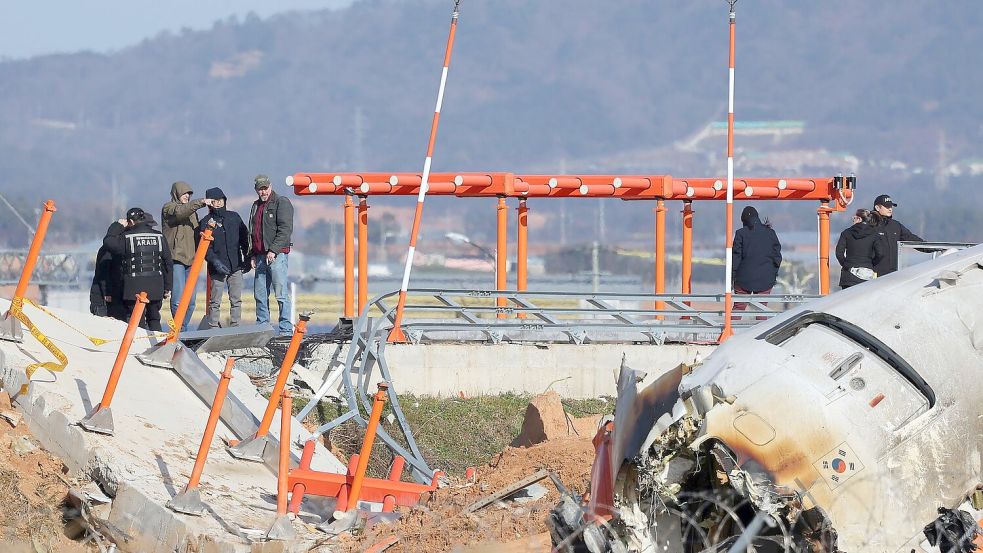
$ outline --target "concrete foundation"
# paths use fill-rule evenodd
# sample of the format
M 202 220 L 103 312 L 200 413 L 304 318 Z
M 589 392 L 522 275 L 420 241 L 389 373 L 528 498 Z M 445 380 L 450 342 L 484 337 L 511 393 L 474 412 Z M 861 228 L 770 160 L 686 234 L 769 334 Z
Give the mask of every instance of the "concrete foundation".
M 603 396 L 616 396 L 616 382 L 623 355 L 631 367 L 641 370 L 659 372 L 672 368 L 683 362 L 692 362 L 697 355 L 705 358 L 716 346 L 667 344 L 661 345 L 626 344 L 464 344 L 393 344 L 385 347 L 386 361 L 392 374 L 394 387 L 400 393 L 449 397 L 463 392 L 466 396 L 490 395 L 510 392 L 529 394 L 539 394 L 551 389 L 568 398 L 591 398 Z M 311 373 L 323 374 L 347 355 L 347 346 L 324 344 L 317 349 L 315 362 L 311 363 Z M 373 385 L 379 378 L 376 372 L 369 382 Z

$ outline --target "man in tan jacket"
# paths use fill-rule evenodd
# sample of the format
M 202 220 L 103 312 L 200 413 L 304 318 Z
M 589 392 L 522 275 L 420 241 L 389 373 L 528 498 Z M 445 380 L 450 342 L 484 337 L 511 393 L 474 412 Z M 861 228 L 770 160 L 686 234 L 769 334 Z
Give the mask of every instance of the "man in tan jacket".
M 196 211 L 204 207 L 212 205 L 212 201 L 207 199 L 192 199 L 193 191 L 189 184 L 182 181 L 174 182 L 171 188 L 171 201 L 164 205 L 162 211 L 162 230 L 173 259 L 173 285 L 170 297 L 170 308 L 172 317 L 174 317 L 187 280 L 188 272 L 193 260 L 197 244 L 196 239 L 199 222 Z M 195 297 L 193 292 L 185 318 L 181 325 L 181 331 L 186 330 L 192 318 L 195 307 Z M 189 283 L 194 290 L 197 283 Z

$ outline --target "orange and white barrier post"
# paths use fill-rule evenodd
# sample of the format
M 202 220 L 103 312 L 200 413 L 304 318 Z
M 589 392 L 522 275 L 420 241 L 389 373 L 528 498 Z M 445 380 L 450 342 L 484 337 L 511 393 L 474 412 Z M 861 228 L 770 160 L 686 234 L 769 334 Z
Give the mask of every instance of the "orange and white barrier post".
M 735 76 L 735 37 L 736 15 L 733 4 L 738 0 L 728 0 L 730 8 L 729 15 L 729 75 L 728 98 L 727 173 L 726 216 L 726 250 L 725 273 L 725 301 L 723 329 L 719 339 L 721 343 L 733 335 L 731 323 L 733 283 L 732 279 L 733 257 L 733 207 L 734 185 L 734 158 L 733 153 L 734 131 L 734 98 Z
M 235 358 L 229 357 L 227 361 L 219 382 L 200 445 L 190 479 L 185 489 L 166 504 L 168 508 L 174 511 L 195 516 L 201 516 L 207 508 L 200 498 L 199 485 L 201 476 L 220 416 L 232 375 Z
M 52 215 L 57 209 L 53 200 L 47 200 L 40 218 L 21 272 L 10 307 L 0 322 L 0 339 L 18 342 L 22 341 L 22 332 L 20 324 L 15 315 L 22 310 L 23 302 L 41 250 Z
M 288 540 L 294 537 L 295 533 L 288 515 L 288 484 L 290 452 L 290 440 L 292 409 L 292 396 L 290 390 L 285 389 L 282 393 L 282 403 L 280 441 L 277 478 L 277 514 L 271 527 L 266 536 L 267 540 Z
M 309 312 L 300 315 L 297 323 L 294 328 L 294 332 L 283 360 L 265 411 L 255 435 L 229 448 L 229 453 L 235 458 L 257 462 L 263 462 L 265 457 L 265 450 L 270 441 L 269 432 L 275 412 L 285 389 L 287 381 L 306 332 L 306 326 L 312 316 Z M 281 408 L 281 417 L 289 418 L 291 415 L 284 404 Z
M 461 0 L 456 0 L 452 16 L 436 103 L 423 169 L 422 178 L 413 223 L 411 229 L 410 238 L 393 326 L 388 338 L 389 342 L 405 342 L 406 340 L 401 328 L 403 313 L 405 307 L 409 280 L 423 213 L 423 207 L 427 192 L 434 148 L 438 130 L 441 107 L 448 74 L 459 15 L 458 8 Z
M 143 316 L 146 304 L 149 303 L 145 292 L 140 292 L 136 297 L 136 302 L 123 338 L 101 401 L 92 412 L 78 423 L 84 430 L 110 435 L 114 435 L 114 423 L 111 408 L 111 403 L 132 342 L 140 322 Z

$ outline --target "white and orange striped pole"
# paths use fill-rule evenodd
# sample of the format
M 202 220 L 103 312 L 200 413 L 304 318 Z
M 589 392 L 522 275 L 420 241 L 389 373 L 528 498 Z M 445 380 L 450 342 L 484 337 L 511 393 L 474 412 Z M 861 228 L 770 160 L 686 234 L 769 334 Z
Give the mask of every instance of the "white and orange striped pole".
M 734 185 L 734 159 L 733 155 L 734 129 L 734 98 L 735 76 L 735 34 L 736 14 L 734 10 L 734 5 L 737 0 L 728 0 L 729 8 L 729 71 L 728 104 L 727 166 L 726 222 L 725 303 L 723 328 L 718 342 L 723 342 L 733 334 L 731 322 L 733 283 L 732 277 L 733 259 L 733 207 Z
M 428 185 L 433 154 L 438 129 L 441 107 L 448 73 L 459 14 L 459 8 L 460 0 L 456 0 L 454 6 L 445 53 L 435 109 L 429 138 L 415 213 L 410 235 L 409 243 L 393 326 L 388 338 L 389 342 L 405 342 L 406 340 L 401 329 L 401 323 L 405 306 L 410 275 L 418 237 Z

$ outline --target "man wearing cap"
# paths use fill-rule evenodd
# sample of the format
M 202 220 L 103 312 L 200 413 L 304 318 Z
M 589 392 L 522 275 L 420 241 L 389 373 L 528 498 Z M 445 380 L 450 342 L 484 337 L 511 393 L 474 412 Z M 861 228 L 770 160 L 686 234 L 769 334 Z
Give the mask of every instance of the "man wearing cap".
M 117 259 L 121 261 L 122 285 L 122 297 L 128 319 L 136 303 L 136 295 L 145 291 L 149 300 L 139 326 L 154 331 L 162 331 L 160 313 L 163 300 L 172 288 L 172 268 L 173 262 L 167 242 L 161 232 L 152 228 L 157 224 L 151 215 L 140 208 L 130 208 L 124 218 L 111 225 L 103 242 L 104 247 Z
M 290 251 L 293 222 L 293 207 L 289 200 L 273 192 L 267 175 L 257 175 L 254 180 L 254 188 L 259 198 L 252 204 L 249 219 L 249 251 L 252 268 L 256 269 L 254 281 L 254 295 L 256 303 L 256 323 L 266 323 L 270 321 L 269 297 L 271 288 L 279 306 L 279 320 L 278 329 L 281 334 L 289 334 L 293 332 L 292 323 L 289 318 L 290 310 L 290 301 L 288 287 L 288 255 Z
M 874 209 L 880 217 L 876 230 L 879 235 L 883 237 L 886 252 L 880 260 L 874 267 L 874 271 L 878 276 L 882 276 L 898 270 L 898 241 L 907 241 L 924 242 L 922 238 L 913 233 L 902 224 L 893 218 L 894 208 L 898 206 L 889 195 L 884 194 L 877 197 L 874 202 Z
M 212 228 L 212 240 L 206 253 L 207 268 L 210 290 L 207 309 L 207 323 L 210 328 L 220 327 L 220 307 L 224 291 L 227 287 L 230 303 L 230 326 L 239 326 L 241 318 L 241 295 L 243 284 L 243 273 L 249 271 L 250 265 L 247 261 L 249 242 L 248 231 L 239 214 L 226 208 L 227 197 L 219 187 L 207 189 L 204 196 L 213 202 L 209 212 L 201 221 L 201 228 Z
M 191 186 L 187 182 L 179 181 L 172 184 L 171 193 L 171 200 L 162 207 L 162 231 L 173 257 L 173 292 L 170 298 L 170 309 L 172 318 L 175 314 L 187 279 L 188 272 L 192 263 L 197 245 L 196 241 L 199 222 L 196 211 L 213 203 L 208 199 L 191 199 L 193 194 Z M 193 293 L 184 319 L 181 323 L 181 331 L 186 330 L 192 318 L 195 307 L 195 297 Z M 190 285 L 195 288 L 197 283 L 195 282 Z

